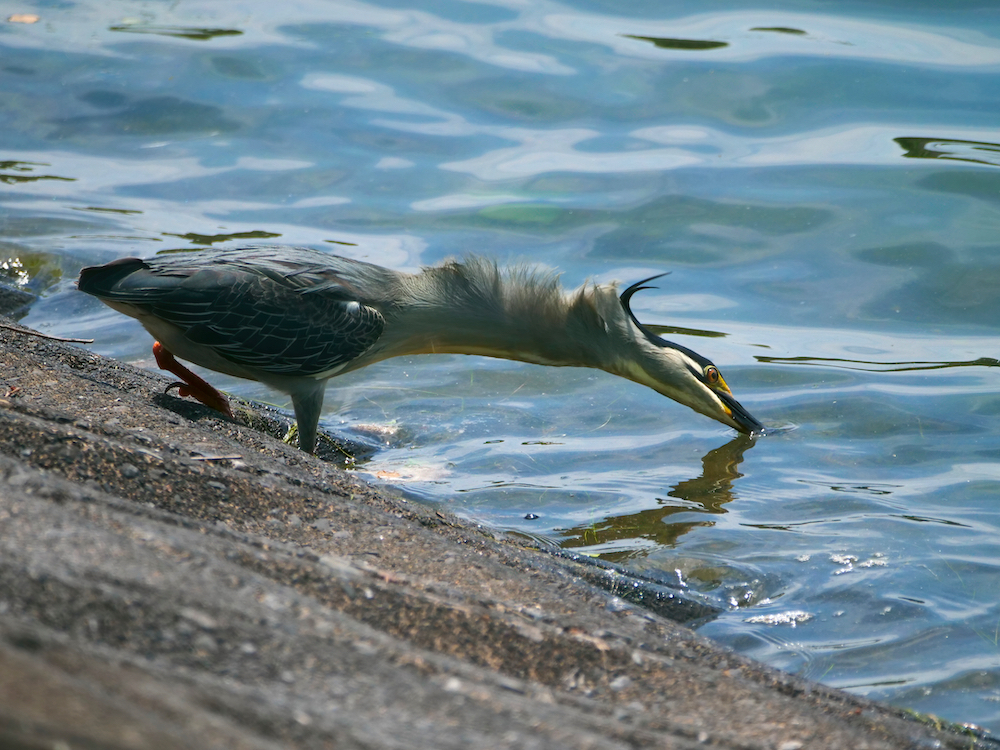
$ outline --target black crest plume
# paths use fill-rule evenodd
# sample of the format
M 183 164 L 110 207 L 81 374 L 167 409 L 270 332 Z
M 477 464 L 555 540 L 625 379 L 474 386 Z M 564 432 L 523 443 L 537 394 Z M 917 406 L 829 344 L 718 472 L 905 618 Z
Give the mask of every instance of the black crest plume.
M 667 275 L 671 272 L 664 272 L 644 279 L 633 284 L 623 291 L 619 298 L 624 309 L 634 323 L 650 342 L 657 346 L 670 348 L 682 352 L 703 366 L 711 364 L 707 359 L 687 348 L 666 340 L 647 329 L 636 317 L 630 307 L 630 300 L 635 293 L 642 290 L 659 288 L 646 285 L 652 281 Z

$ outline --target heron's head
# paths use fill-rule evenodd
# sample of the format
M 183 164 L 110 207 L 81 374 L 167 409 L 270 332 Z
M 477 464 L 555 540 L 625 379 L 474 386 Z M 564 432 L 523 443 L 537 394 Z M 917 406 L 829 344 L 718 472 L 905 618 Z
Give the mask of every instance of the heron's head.
M 635 292 L 648 288 L 645 284 L 665 274 L 659 274 L 632 285 L 621 294 L 620 303 L 639 333 L 633 337 L 637 347 L 618 362 L 619 374 L 645 385 L 670 398 L 702 414 L 749 435 L 762 435 L 765 428 L 736 400 L 719 370 L 711 361 L 691 350 L 663 339 L 650 331 L 638 321 L 630 308 L 630 300 Z

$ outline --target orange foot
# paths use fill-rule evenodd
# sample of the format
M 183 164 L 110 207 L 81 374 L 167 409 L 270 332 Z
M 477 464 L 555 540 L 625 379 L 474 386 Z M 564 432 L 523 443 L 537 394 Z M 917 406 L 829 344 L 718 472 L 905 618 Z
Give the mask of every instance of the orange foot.
M 180 396 L 185 397 L 191 396 L 208 406 L 221 412 L 230 418 L 234 418 L 232 411 L 225 396 L 200 377 L 179 363 L 175 358 L 160 342 L 156 341 L 153 346 L 153 353 L 158 366 L 162 369 L 170 372 L 180 378 L 182 382 L 176 382 L 167 387 L 167 392 L 176 387 Z

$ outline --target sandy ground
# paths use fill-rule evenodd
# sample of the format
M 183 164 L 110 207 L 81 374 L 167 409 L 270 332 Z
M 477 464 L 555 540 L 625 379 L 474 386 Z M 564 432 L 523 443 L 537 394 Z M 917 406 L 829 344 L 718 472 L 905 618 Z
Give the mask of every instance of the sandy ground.
M 674 621 L 711 615 L 711 609 L 676 596 L 666 587 L 539 551 L 405 499 L 280 442 L 287 418 L 244 403 L 233 422 L 195 403 L 162 393 L 169 380 L 65 344 L 0 328 L 0 748 L 696 748 L 860 750 L 864 748 L 1000 748 L 998 742 L 795 678 L 734 655 Z

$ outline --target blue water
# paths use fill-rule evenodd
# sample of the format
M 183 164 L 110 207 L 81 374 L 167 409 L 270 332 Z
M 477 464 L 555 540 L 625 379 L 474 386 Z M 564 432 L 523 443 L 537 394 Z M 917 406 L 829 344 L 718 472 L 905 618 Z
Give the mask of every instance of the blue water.
M 457 356 L 392 360 L 336 380 L 327 397 L 326 427 L 381 437 L 386 448 L 360 470 L 470 518 L 646 570 L 664 571 L 727 608 L 701 632 L 767 663 L 858 693 L 1000 731 L 1000 186 L 1000 7 L 992 2 L 839 3 L 781 2 L 748 11 L 742 3 L 634 3 L 537 1 L 145 3 L 107 2 L 24 3 L 37 22 L 0 22 L 0 268 L 42 296 L 23 322 L 54 334 L 95 338 L 94 351 L 152 367 L 149 338 L 138 326 L 72 290 L 80 266 L 171 249 L 268 241 L 309 245 L 407 270 L 472 251 L 562 270 L 565 285 L 673 273 L 633 302 L 641 320 L 725 335 L 670 337 L 715 360 L 744 406 L 768 425 L 792 428 L 752 442 L 635 384 L 600 373 Z M 283 398 L 254 383 L 212 377 L 231 393 L 287 405 Z

